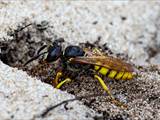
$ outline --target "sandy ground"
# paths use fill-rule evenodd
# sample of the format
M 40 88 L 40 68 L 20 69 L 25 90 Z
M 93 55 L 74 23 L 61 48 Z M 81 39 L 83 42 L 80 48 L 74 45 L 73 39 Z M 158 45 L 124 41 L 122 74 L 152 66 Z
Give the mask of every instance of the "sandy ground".
M 100 45 L 107 43 L 107 45 L 115 54 L 122 53 L 128 56 L 129 61 L 137 65 L 160 64 L 160 38 L 159 40 L 160 25 L 159 21 L 160 17 L 159 10 L 160 12 L 160 2 L 153 1 L 151 2 L 132 2 L 134 1 L 114 2 L 89 2 L 81 1 L 77 2 L 67 1 L 47 1 L 43 0 L 41 1 L 37 0 L 31 1 L 7 1 L 5 0 L 0 2 L 0 40 L 10 43 L 10 47 L 20 48 L 16 51 L 19 51 L 17 56 L 14 55 L 14 50 L 10 56 L 14 56 L 14 62 L 22 59 L 22 63 L 30 57 L 25 57 L 25 52 L 30 51 L 29 45 L 33 45 L 33 51 L 36 51 L 41 44 L 47 44 L 57 38 L 62 37 L 66 40 L 66 45 L 71 44 L 76 44 L 88 41 L 93 42 L 99 39 L 100 41 Z M 53 104 L 68 98 L 72 98 L 73 97 L 64 92 L 58 91 L 48 85 L 32 79 L 20 71 L 11 68 L 1 63 L 1 67 L 0 69 L 1 73 L 0 78 L 2 98 L 0 102 L 4 113 L 0 113 L 1 119 L 15 119 L 22 118 L 24 115 L 23 119 L 32 119 L 36 115 L 42 112 L 48 105 Z M 159 67 L 143 67 L 143 69 L 140 73 L 141 77 L 133 79 L 135 81 L 119 82 L 110 82 L 109 85 L 113 86 L 113 93 L 121 98 L 126 98 L 129 106 L 129 110 L 121 110 L 110 103 L 98 104 L 103 102 L 103 99 L 98 98 L 93 108 L 95 110 L 99 109 L 108 112 L 104 112 L 108 119 L 120 116 L 123 119 L 160 119 L 159 101 L 160 87 L 159 89 L 160 80 Z M 95 114 L 91 109 L 82 105 L 77 102 L 72 103 L 73 110 L 65 111 L 63 106 L 58 108 L 47 117 L 48 118 L 53 117 L 58 120 L 60 116 L 63 119 L 92 119 Z M 22 33 L 28 33 L 26 34 L 20 34 L 19 39 L 22 43 L 14 45 L 15 36 L 8 35 L 11 31 L 16 30 L 20 27 L 30 23 L 34 24 L 26 29 L 24 29 Z M 38 31 L 37 24 L 44 20 L 48 22 L 47 27 L 43 32 Z M 93 89 L 96 83 L 93 82 L 87 89 Z M 31 39 L 23 39 L 29 34 Z M 70 85 L 74 88 L 77 83 L 74 83 Z M 29 42 L 24 47 L 25 40 Z M 98 86 L 95 90 L 101 90 Z M 6 50 L 1 48 L 2 52 Z M 78 117 L 74 118 L 76 113 Z M 86 90 L 82 90 L 82 94 Z M 56 91 L 54 95 L 52 91 Z M 77 95 L 81 95 L 81 93 L 77 93 Z M 42 96 L 46 96 L 44 100 Z

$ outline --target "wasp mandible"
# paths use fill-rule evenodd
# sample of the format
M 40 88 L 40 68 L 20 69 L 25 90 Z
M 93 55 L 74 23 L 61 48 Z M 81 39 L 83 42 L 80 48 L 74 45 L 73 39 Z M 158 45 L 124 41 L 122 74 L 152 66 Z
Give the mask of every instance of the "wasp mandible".
M 96 49 L 91 50 L 83 49 L 78 46 L 70 45 L 65 48 L 65 50 L 62 49 L 62 42 L 64 42 L 64 40 L 62 39 L 58 39 L 54 41 L 52 45 L 48 46 L 44 46 L 39 50 L 38 55 L 33 58 L 27 62 L 26 63 L 25 65 L 42 55 L 45 54 L 46 54 L 46 58 L 43 60 L 46 61 L 48 63 L 54 62 L 58 60 L 59 59 L 60 61 L 60 65 L 57 72 L 55 77 L 52 82 L 54 83 L 55 87 L 59 89 L 64 84 L 73 81 L 67 76 L 64 80 L 60 81 L 59 80 L 63 77 L 61 76 L 65 77 L 64 73 L 63 75 L 63 70 L 69 70 L 73 72 L 75 72 L 80 71 L 84 69 L 87 70 L 92 69 L 94 74 L 94 78 L 98 80 L 102 87 L 108 94 L 115 103 L 116 101 L 116 104 L 121 105 L 121 103 L 115 100 L 114 96 L 111 93 L 108 87 L 100 76 L 100 75 L 105 76 L 112 79 L 121 80 L 131 80 L 135 75 L 135 71 L 133 66 L 128 63 L 125 62 L 120 59 L 112 57 L 105 55 L 99 50 L 95 48 Z M 40 53 L 40 51 L 47 47 L 47 51 Z

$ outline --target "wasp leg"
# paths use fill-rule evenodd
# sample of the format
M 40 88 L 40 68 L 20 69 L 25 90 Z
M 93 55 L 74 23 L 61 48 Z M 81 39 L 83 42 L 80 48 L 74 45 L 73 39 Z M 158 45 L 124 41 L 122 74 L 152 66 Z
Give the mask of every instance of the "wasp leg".
M 71 79 L 69 78 L 67 78 L 59 83 L 58 84 L 58 79 L 59 81 L 60 77 L 62 77 L 62 72 L 58 72 L 56 75 L 55 80 L 54 78 L 53 82 L 58 90 L 62 85 L 66 83 L 71 82 Z
M 63 84 L 71 82 L 71 79 L 70 78 L 66 78 L 66 79 L 62 81 L 59 83 L 58 84 L 56 87 L 58 90 Z
M 112 95 L 109 89 L 106 85 L 102 79 L 102 78 L 97 75 L 94 75 L 94 76 L 100 83 L 103 88 L 109 95 L 110 96 L 113 103 L 121 107 L 126 108 L 127 106 L 119 101 L 115 100 L 114 96 Z
M 55 80 L 54 78 L 53 82 L 55 85 L 56 87 L 58 85 L 58 81 L 62 75 L 62 72 L 58 72 L 56 75 Z
M 94 75 L 94 76 L 100 83 L 103 88 L 109 95 L 113 100 L 114 98 L 109 89 L 106 85 L 102 79 L 102 78 L 97 75 Z

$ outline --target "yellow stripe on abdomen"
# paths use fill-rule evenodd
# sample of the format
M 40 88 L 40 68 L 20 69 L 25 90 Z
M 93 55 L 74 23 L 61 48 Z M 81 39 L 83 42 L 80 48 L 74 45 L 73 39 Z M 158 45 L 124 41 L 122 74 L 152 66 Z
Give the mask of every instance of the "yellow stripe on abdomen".
M 118 72 L 115 78 L 116 79 L 118 80 L 121 79 L 124 73 L 125 72 Z
M 101 67 L 96 65 L 95 65 L 94 68 L 96 70 L 97 70 Z
M 133 78 L 133 74 L 130 72 L 121 72 L 123 71 L 118 72 L 114 70 L 111 70 L 107 68 L 96 65 L 95 64 L 94 69 L 101 74 L 110 78 L 114 78 L 118 80 L 120 79 L 124 80 L 128 80 Z
M 104 75 L 104 76 L 108 73 L 109 69 L 102 67 L 101 68 L 99 71 L 100 74 Z
M 117 71 L 113 70 L 112 69 L 108 75 L 109 78 L 114 78 L 117 73 Z
M 128 80 L 133 78 L 133 74 L 132 73 L 128 73 L 128 77 L 127 78 Z
M 122 77 L 122 80 L 126 80 L 128 77 L 129 73 L 127 72 L 126 71 Z

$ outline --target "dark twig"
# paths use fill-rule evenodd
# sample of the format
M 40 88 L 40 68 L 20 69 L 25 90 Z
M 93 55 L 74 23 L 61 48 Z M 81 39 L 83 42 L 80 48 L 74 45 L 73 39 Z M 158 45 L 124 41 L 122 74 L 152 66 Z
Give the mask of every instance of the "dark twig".
M 9 36 L 12 36 L 16 34 L 29 26 L 33 24 L 31 23 L 23 27 L 18 30 L 15 30 L 15 33 L 14 33 Z
M 23 27 L 16 31 L 17 32 L 19 32 L 31 25 L 33 24 L 31 23 Z
M 53 106 L 48 107 L 46 110 L 45 109 L 41 115 L 40 113 L 40 117 L 44 118 L 50 111 L 58 107 L 59 106 L 63 105 L 64 104 L 68 104 L 66 103 L 71 102 L 77 100 L 81 100 L 81 99 L 94 97 L 101 96 L 107 96 L 107 94 L 93 94 L 91 95 L 85 96 L 81 96 L 71 99 L 66 100 L 59 103 Z

